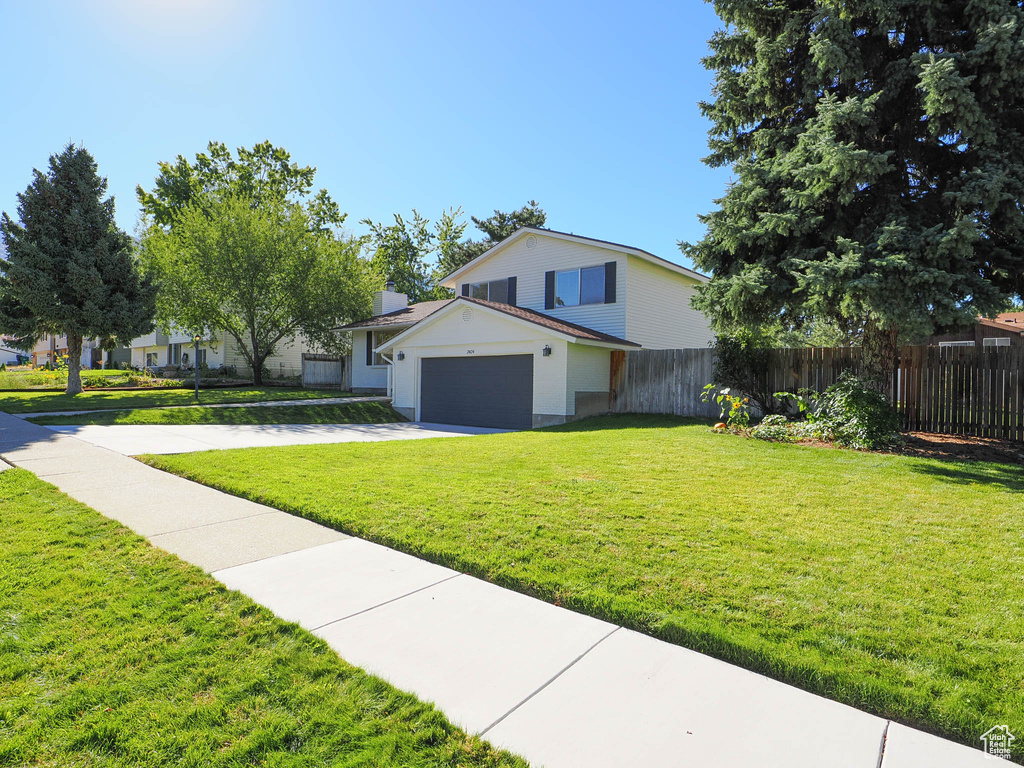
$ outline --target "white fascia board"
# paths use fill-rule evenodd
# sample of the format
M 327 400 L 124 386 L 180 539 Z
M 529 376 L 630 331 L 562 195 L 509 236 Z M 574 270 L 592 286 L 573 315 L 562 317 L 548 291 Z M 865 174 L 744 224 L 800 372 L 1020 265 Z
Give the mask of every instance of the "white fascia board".
M 491 313 L 496 316 L 508 321 L 527 327 L 541 334 L 571 342 L 579 341 L 575 336 L 544 327 L 538 324 L 483 305 L 468 301 L 462 301 L 462 297 L 456 297 L 456 299 L 441 309 L 435 312 L 373 350 L 378 353 L 396 346 L 407 338 L 413 333 L 422 330 L 454 310 L 457 306 L 466 307 Z
M 606 341 L 581 338 L 575 338 L 574 343 L 581 345 L 599 347 L 627 351 L 641 349 L 641 347 L 633 344 L 620 344 Z
M 338 328 L 332 329 L 332 332 L 348 333 L 363 332 L 401 328 L 405 329 L 411 327 L 417 323 L 404 322 L 384 325 L 365 326 L 354 328 Z

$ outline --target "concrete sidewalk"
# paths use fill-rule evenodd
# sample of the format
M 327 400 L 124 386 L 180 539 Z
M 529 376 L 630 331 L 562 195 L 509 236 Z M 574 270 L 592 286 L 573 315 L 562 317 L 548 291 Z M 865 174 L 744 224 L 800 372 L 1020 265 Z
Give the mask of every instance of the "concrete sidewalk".
M 324 638 L 342 657 L 439 706 L 455 723 L 542 766 L 744 766 L 885 768 L 994 766 L 982 753 L 864 713 L 699 654 L 519 594 L 418 559 L 164 473 L 88 443 L 0 414 L 0 456 L 39 475 L 65 492 L 148 537 L 152 543 L 212 573 L 217 579 Z
M 394 423 L 390 424 L 230 425 L 205 424 L 193 425 L 109 425 L 49 426 L 45 428 L 127 456 L 194 452 L 219 449 L 400 440 L 466 436 L 495 433 L 503 430 L 420 423 Z

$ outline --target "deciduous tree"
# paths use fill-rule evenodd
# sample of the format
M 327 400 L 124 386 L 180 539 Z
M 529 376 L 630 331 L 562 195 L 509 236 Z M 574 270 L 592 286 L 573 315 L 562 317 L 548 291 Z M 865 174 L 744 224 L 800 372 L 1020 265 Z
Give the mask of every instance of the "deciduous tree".
M 143 256 L 148 267 L 162 278 L 158 315 L 165 324 L 175 323 L 193 332 L 224 333 L 233 340 L 251 368 L 256 385 L 262 383 L 265 360 L 274 353 L 280 343 L 301 334 L 313 344 L 328 349 L 338 342 L 332 328 L 369 314 L 370 282 L 359 256 L 360 242 L 351 238 L 338 238 L 320 229 L 303 206 L 268 195 L 258 202 L 242 194 L 222 192 L 192 199 L 173 215 L 171 228 L 152 227 L 143 241 Z
M 128 341 L 153 329 L 156 289 L 148 277 L 142 276 L 130 237 L 115 225 L 113 197 L 104 198 L 108 181 L 98 175 L 96 162 L 87 150 L 69 144 L 59 155 L 50 156 L 48 172 L 35 171 L 32 183 L 18 197 L 18 218 L 16 222 L 4 212 L 0 226 L 7 255 L 0 263 L 0 332 L 16 336 L 18 346 L 29 347 L 46 334 L 65 335 L 68 341 L 68 394 L 81 393 L 80 360 L 84 338 L 97 338 L 104 347 Z

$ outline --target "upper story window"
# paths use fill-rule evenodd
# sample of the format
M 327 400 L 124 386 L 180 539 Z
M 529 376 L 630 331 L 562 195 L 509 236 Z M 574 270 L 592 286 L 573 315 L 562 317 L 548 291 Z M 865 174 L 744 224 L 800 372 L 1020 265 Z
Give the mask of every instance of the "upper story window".
M 589 304 L 605 303 L 605 279 L 606 267 L 604 265 L 556 272 L 555 279 L 555 307 L 562 307 Z
M 612 261 L 600 266 L 584 267 L 570 270 L 552 271 L 546 273 L 545 308 L 550 309 L 583 305 L 616 303 L 616 262 Z
M 513 276 L 505 279 L 471 283 L 462 283 L 460 295 L 476 299 L 498 303 L 516 305 L 516 292 L 517 278 Z
M 508 279 L 485 282 L 471 283 L 469 290 L 469 297 L 499 303 L 508 303 Z

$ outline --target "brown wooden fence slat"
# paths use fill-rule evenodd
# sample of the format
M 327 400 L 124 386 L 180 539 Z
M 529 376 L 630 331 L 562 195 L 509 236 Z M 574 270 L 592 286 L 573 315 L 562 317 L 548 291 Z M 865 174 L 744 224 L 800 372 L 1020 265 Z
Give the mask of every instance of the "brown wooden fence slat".
M 913 346 L 901 348 L 893 397 L 903 428 L 912 431 L 930 431 L 995 437 L 1024 442 L 1024 347 L 931 347 Z M 661 413 L 708 418 L 719 417 L 718 404 L 699 402 L 700 391 L 714 376 L 714 349 L 642 350 L 620 353 L 611 366 L 612 411 L 626 413 Z M 833 384 L 844 370 L 859 370 L 861 350 L 854 348 L 774 350 L 765 383 L 769 392 L 814 388 L 820 391 Z

